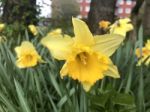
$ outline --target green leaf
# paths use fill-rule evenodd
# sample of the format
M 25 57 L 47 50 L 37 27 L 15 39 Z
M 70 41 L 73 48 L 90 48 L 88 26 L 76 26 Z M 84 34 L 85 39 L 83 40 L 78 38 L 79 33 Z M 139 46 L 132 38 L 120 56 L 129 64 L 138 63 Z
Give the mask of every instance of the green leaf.
M 7 111 L 8 110 L 11 112 L 17 112 L 17 111 L 13 105 L 10 101 L 4 94 L 0 92 L 0 101 L 2 101 L 5 105 L 7 107 Z M 1 112 L 1 111 L 0 110 L 0 112 Z
M 112 98 L 113 103 L 116 104 L 124 106 L 134 106 L 135 105 L 134 98 L 133 96 L 129 94 L 124 94 L 126 93 L 122 94 L 124 93 L 117 93 L 115 97 Z
M 22 110 L 22 112 L 31 112 L 31 111 L 28 104 L 26 99 L 24 95 L 24 93 L 20 84 L 15 80 L 14 80 L 17 93 L 20 103 Z
M 51 72 L 49 70 L 49 76 L 52 83 L 54 87 L 59 95 L 60 96 L 62 96 L 61 89 L 60 91 L 59 85 L 54 76 L 54 74 L 50 74 Z
M 92 96 L 91 103 L 92 101 L 92 104 L 105 108 L 105 106 L 109 98 L 110 94 L 111 93 L 106 93 L 104 94 L 103 94 Z
M 64 105 L 68 98 L 66 94 L 65 96 L 63 96 L 60 100 L 57 105 L 58 107 L 62 107 Z M 70 91 L 69 95 L 71 96 L 75 93 L 75 89 L 73 87 Z

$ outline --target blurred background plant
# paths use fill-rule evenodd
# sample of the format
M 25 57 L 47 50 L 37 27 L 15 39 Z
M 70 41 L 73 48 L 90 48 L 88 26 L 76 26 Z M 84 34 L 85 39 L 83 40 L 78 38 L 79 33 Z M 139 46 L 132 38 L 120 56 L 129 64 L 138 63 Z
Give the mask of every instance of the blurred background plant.
M 63 79 L 60 78 L 59 72 L 64 62 L 61 62 L 53 59 L 49 54 L 48 50 L 41 45 L 40 42 L 41 38 L 45 36 L 49 32 L 57 28 L 61 28 L 63 34 L 68 34 L 73 35 L 73 31 L 70 17 L 78 15 L 80 11 L 79 7 L 76 1 L 70 0 L 52 0 L 52 18 L 39 18 L 40 11 L 36 5 L 36 0 L 1 0 L 3 9 L 3 13 L 1 19 L 1 23 L 5 23 L 5 27 L 0 33 L 0 112 L 70 112 L 150 112 L 150 100 L 149 102 L 150 94 L 150 66 L 146 66 L 143 64 L 140 66 L 136 66 L 138 60 L 135 54 L 136 47 L 142 49 L 142 47 L 149 36 L 149 33 L 142 33 L 146 31 L 145 28 L 148 28 L 149 22 L 148 18 L 149 10 L 147 9 L 149 2 L 148 0 L 140 1 L 142 0 L 136 0 L 137 4 L 133 10 L 133 22 L 135 27 L 133 33 L 129 34 L 123 44 L 112 57 L 113 62 L 118 66 L 119 71 L 121 75 L 121 78 L 116 80 L 111 78 L 106 77 L 102 80 L 97 82 L 90 92 L 86 93 L 85 92 L 80 84 L 76 81 L 74 81 L 67 77 Z M 14 49 L 16 46 L 20 45 L 23 40 L 27 40 L 32 42 L 38 52 L 46 63 L 40 64 L 35 67 L 26 69 L 19 69 L 15 64 L 16 59 L 16 55 Z M 101 6 L 109 7 L 110 4 L 105 0 L 92 0 L 91 5 L 91 9 L 89 14 L 93 13 L 91 17 L 90 14 L 87 19 L 84 18 L 88 23 L 90 28 L 94 34 L 99 34 L 101 29 L 97 28 L 98 24 L 100 20 L 108 20 L 111 22 L 115 21 L 115 17 L 111 15 L 112 11 L 108 10 L 104 10 Z M 38 31 L 38 35 L 35 36 L 29 31 L 28 26 L 30 24 L 34 24 Z M 143 8 L 141 9 L 145 16 L 140 16 L 139 10 L 141 6 L 142 2 L 144 2 Z M 142 22 L 139 23 L 137 17 L 143 17 Z M 96 25 L 93 30 L 90 24 Z M 144 28 L 141 24 L 144 23 Z M 105 13 L 108 16 L 104 16 Z

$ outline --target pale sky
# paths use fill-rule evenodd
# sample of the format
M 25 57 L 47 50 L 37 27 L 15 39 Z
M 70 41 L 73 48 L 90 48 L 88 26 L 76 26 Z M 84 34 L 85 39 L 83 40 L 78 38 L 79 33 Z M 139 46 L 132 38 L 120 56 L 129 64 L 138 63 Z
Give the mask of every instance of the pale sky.
M 37 5 L 39 5 L 41 9 L 41 12 L 40 17 L 50 17 L 51 15 L 51 0 L 37 0 Z
M 51 17 L 51 0 L 37 0 L 37 5 L 39 5 L 41 9 L 41 12 L 40 17 Z M 0 10 L 0 15 L 2 15 L 2 7 Z M 1 1 L 0 4 L 1 6 Z

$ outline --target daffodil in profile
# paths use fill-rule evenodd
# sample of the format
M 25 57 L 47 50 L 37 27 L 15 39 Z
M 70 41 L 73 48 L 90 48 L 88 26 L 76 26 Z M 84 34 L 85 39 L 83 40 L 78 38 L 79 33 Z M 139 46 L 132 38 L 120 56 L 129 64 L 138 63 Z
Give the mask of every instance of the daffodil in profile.
M 133 24 L 132 26 L 130 18 L 123 18 L 125 19 L 120 19 L 115 22 L 115 23 L 110 26 L 110 33 L 113 34 L 117 34 L 121 35 L 125 37 L 127 32 L 132 30 L 133 28 Z
M 92 86 L 100 79 L 102 79 L 106 76 L 110 76 L 114 78 L 119 78 L 120 76 L 118 72 L 117 68 L 113 63 L 109 57 L 113 54 L 122 42 L 123 41 L 125 37 L 124 37 L 120 35 L 113 34 L 99 35 L 93 36 L 89 30 L 88 26 L 82 21 L 78 19 L 74 18 L 72 20 L 74 29 L 75 37 L 71 37 L 67 35 L 62 36 L 62 35 L 55 38 L 49 37 L 44 37 L 41 41 L 41 43 L 49 49 L 53 57 L 59 60 L 65 60 L 65 63 L 60 72 L 62 79 L 64 76 L 68 76 L 75 80 L 77 80 L 82 84 L 84 89 L 88 92 Z
M 28 26 L 29 30 L 31 31 L 34 36 L 36 36 L 38 33 L 38 31 L 35 25 L 32 24 Z
M 21 45 L 22 46 L 17 46 L 15 49 L 17 55 L 17 59 L 16 64 L 19 68 L 25 68 L 32 67 L 36 65 L 37 65 L 38 62 L 42 62 L 41 56 L 39 55 L 33 45 L 33 44 L 28 41 L 23 41 Z

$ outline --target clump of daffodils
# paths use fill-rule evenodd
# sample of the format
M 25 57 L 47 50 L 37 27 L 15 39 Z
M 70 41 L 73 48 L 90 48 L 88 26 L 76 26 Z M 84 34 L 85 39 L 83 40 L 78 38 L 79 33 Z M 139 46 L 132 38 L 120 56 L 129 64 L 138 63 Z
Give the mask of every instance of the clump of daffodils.
M 27 41 L 23 41 L 21 45 L 22 46 L 17 46 L 15 49 L 17 56 L 18 60 L 17 58 L 16 65 L 20 68 L 25 68 L 32 67 L 36 65 L 37 65 L 38 62 L 42 62 L 41 56 L 38 54 L 32 43 L 31 43 Z
M 28 26 L 29 30 L 31 31 L 34 36 L 36 36 L 38 34 L 38 30 L 37 30 L 36 26 L 31 24 L 31 25 Z
M 140 49 L 141 48 L 137 48 L 136 51 L 136 55 L 139 60 L 137 65 L 140 66 L 143 62 L 146 66 L 150 65 L 150 40 L 147 40 L 147 42 L 144 47 Z
M 71 37 L 67 35 L 59 35 L 55 38 L 51 38 L 54 36 L 48 36 L 48 35 L 41 40 L 41 43 L 49 49 L 53 57 L 59 60 L 65 60 L 65 63 L 60 72 L 62 79 L 64 76 L 68 76 L 75 80 L 77 80 L 82 84 L 84 89 L 88 92 L 92 86 L 100 79 L 102 79 L 106 76 L 110 76 L 114 78 L 119 78 L 120 76 L 117 68 L 113 63 L 110 58 L 110 57 L 116 50 L 120 45 L 125 38 L 125 36 L 123 35 L 113 34 L 99 35 L 93 36 L 85 22 L 75 18 L 72 19 L 74 30 L 75 37 Z M 124 24 L 127 28 L 131 26 L 132 25 L 125 22 Z M 122 28 L 124 28 L 124 33 L 130 30 L 127 29 L 121 26 L 120 30 Z M 115 30 L 116 26 L 114 29 Z

